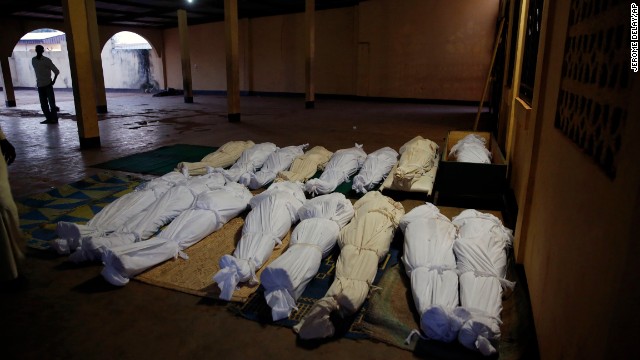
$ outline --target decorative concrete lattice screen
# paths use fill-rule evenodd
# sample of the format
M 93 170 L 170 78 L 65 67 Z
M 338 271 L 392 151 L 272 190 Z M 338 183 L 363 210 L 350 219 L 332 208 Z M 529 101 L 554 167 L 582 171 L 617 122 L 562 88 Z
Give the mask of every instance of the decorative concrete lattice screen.
M 626 121 L 630 86 L 628 82 L 630 69 L 629 2 L 616 0 L 595 1 L 583 0 L 572 0 L 563 63 L 562 76 L 555 122 L 555 126 L 574 142 L 588 155 L 593 158 L 609 177 L 614 178 L 616 173 L 617 156 L 621 147 L 621 138 Z

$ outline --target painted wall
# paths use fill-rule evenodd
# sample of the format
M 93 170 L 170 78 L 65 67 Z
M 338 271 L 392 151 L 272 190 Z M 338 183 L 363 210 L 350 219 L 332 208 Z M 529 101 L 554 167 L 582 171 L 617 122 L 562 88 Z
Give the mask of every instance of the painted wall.
M 492 53 L 498 10 L 498 2 L 489 0 L 470 1 L 460 0 L 445 2 L 433 0 L 407 0 L 400 2 L 388 0 L 370 0 L 357 6 L 316 12 L 316 92 L 320 94 L 339 94 L 410 98 L 465 100 L 474 101 L 480 99 Z M 304 13 L 294 14 L 241 20 L 239 27 L 240 34 L 241 90 L 265 92 L 282 92 L 305 93 L 305 30 Z M 226 90 L 226 79 L 224 48 L 224 23 L 189 26 L 193 90 Z M 164 30 L 168 87 L 182 88 L 178 29 Z M 369 51 L 361 52 L 364 45 Z
M 316 92 L 327 94 L 343 94 L 350 95 L 355 94 L 357 71 L 357 8 L 353 7 L 316 12 L 316 27 L 315 70 Z M 302 54 L 303 66 L 306 57 Z M 304 66 L 301 73 L 304 81 Z M 302 47 L 303 54 L 307 51 Z
M 407 0 L 403 1 L 379 0 L 362 2 L 359 6 L 359 30 L 358 41 L 370 44 L 369 92 L 371 96 L 437 99 L 480 100 L 493 49 L 499 2 L 491 0 L 471 1 L 460 0 L 446 1 Z
M 163 31 L 164 45 L 166 50 L 165 53 L 165 61 L 164 63 L 167 80 L 166 88 L 182 89 L 182 76 L 181 71 L 180 48 L 178 28 L 165 30 Z
M 526 207 L 523 232 L 526 237 L 524 263 L 541 357 L 545 359 L 590 359 L 639 358 L 640 350 L 636 344 L 640 326 L 640 313 L 636 309 L 640 300 L 640 273 L 636 267 L 640 246 L 637 227 L 640 222 L 640 167 L 638 163 L 640 148 L 637 135 L 640 130 L 640 103 L 632 101 L 640 96 L 640 79 L 628 69 L 631 100 L 621 141 L 616 177 L 612 180 L 586 155 L 554 125 L 569 10 L 569 2 L 557 2 L 550 6 L 549 21 L 550 32 L 545 37 L 543 70 L 535 82 L 540 97 L 538 115 L 530 125 L 532 136 L 530 186 L 531 196 Z
M 630 111 L 622 142 L 618 172 L 614 181 L 610 179 L 566 137 L 553 127 L 554 115 L 550 110 L 544 115 L 541 133 L 539 151 L 534 178 L 535 184 L 530 214 L 524 262 L 538 338 L 542 358 L 592 359 L 617 358 L 636 358 L 627 352 L 635 347 L 639 317 L 637 307 L 639 296 L 637 257 L 640 253 L 637 227 L 640 222 L 640 168 L 637 161 L 640 149 L 636 134 L 640 131 L 639 121 L 632 121 L 640 116 L 637 103 L 635 109 Z M 636 82 L 635 97 L 640 96 Z
M 193 85 L 193 90 L 207 90 L 226 91 L 226 59 L 224 22 L 218 22 L 199 25 L 189 26 L 189 37 L 190 59 Z M 178 28 L 164 30 L 165 45 L 168 50 L 166 61 L 168 87 L 182 89 L 182 80 L 180 50 L 180 42 Z M 239 38 L 240 86 L 241 91 L 249 90 L 248 60 L 247 55 L 249 19 L 241 19 L 238 24 Z
M 305 88 L 305 30 L 304 14 L 291 14 L 293 15 L 276 16 L 251 19 L 252 81 L 254 91 L 279 92 L 292 92 L 303 93 Z

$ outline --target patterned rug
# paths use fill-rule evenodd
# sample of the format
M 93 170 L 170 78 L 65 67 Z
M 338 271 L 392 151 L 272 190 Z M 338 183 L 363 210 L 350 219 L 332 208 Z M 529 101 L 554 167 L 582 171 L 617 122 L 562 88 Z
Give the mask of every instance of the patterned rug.
M 128 172 L 161 176 L 173 170 L 179 162 L 198 162 L 207 155 L 218 149 L 217 147 L 182 144 L 175 144 L 177 145 L 164 146 L 154 150 L 136 154 L 113 160 L 93 165 L 91 167 Z
M 77 223 L 84 223 L 91 219 L 102 208 L 116 199 L 133 190 L 143 180 L 131 176 L 123 175 L 116 175 L 106 172 L 85 178 L 79 181 L 24 198 L 16 199 L 20 220 L 21 228 L 27 239 L 27 247 L 45 250 L 50 249 L 49 242 L 56 238 L 55 228 L 58 221 L 65 221 Z

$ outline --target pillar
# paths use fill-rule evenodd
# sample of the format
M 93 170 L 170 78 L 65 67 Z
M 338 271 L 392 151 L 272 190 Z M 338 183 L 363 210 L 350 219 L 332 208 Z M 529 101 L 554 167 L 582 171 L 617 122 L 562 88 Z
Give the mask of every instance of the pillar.
M 88 21 L 87 0 L 63 0 L 68 47 L 76 116 L 81 149 L 100 147 L 100 141 L 95 93 L 95 75 Z
M 231 122 L 240 122 L 240 116 L 239 69 L 239 47 L 238 24 L 238 19 L 237 0 L 225 0 L 224 4 L 225 20 L 226 56 L 227 95 L 228 105 L 228 120 Z
M 7 57 L 2 56 L 0 59 L 0 66 L 2 71 L 3 89 L 5 97 L 5 103 L 6 107 L 16 107 L 15 95 L 12 80 L 10 69 L 10 65 Z
M 314 67 L 315 45 L 315 0 L 306 0 L 305 13 L 306 44 L 306 55 L 305 78 L 306 89 L 305 96 L 305 106 L 308 110 L 314 108 L 315 96 Z
M 101 51 L 99 34 L 95 4 L 95 0 L 86 0 L 87 10 L 87 21 L 89 29 L 89 35 L 92 51 L 92 58 L 95 75 L 95 82 L 96 88 L 95 92 L 96 102 L 96 111 L 100 114 L 107 113 L 107 104 L 101 56 Z
M 183 80 L 184 102 L 187 103 L 193 103 L 192 80 L 190 60 L 189 37 L 188 31 L 187 16 L 186 10 L 180 8 L 177 12 L 178 18 L 179 36 L 180 40 L 182 71 Z

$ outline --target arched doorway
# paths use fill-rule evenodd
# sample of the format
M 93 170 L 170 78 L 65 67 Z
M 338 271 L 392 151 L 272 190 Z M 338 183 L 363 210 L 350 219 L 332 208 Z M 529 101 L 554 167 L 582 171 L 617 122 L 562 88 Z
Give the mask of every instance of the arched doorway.
M 161 59 L 153 49 L 150 43 L 143 37 L 135 33 L 127 31 L 123 31 L 115 34 L 106 42 L 102 50 L 101 55 L 105 86 L 106 89 L 134 89 L 149 93 L 158 92 L 161 88 L 162 84 L 162 63 Z
M 45 50 L 43 55 L 49 57 L 60 71 L 60 75 L 57 80 L 53 88 L 71 88 L 72 85 L 66 37 L 65 33 L 57 30 L 46 28 L 42 28 L 30 32 L 24 35 L 16 44 L 9 60 L 14 88 L 34 88 L 36 85 L 35 74 L 31 64 L 31 59 L 36 55 L 35 48 L 38 45 L 42 45 Z
M 9 69 L 10 77 L 3 78 L 3 84 L 8 87 L 7 78 L 11 85 L 9 92 L 4 94 L 6 98 L 7 107 L 15 107 L 18 103 L 21 109 L 27 111 L 19 113 L 21 117 L 32 117 L 39 118 L 43 115 L 39 110 L 39 98 L 37 89 L 35 72 L 32 65 L 32 58 L 36 56 L 35 48 L 39 45 L 44 47 L 43 55 L 51 59 L 53 64 L 61 71 L 54 85 L 56 104 L 59 109 L 58 114 L 60 118 L 71 115 L 74 111 L 73 102 L 72 82 L 66 35 L 63 31 L 50 28 L 39 28 L 23 35 L 14 43 L 6 63 Z M 11 106 L 8 104 L 10 95 L 15 100 Z M 6 92 L 7 88 L 2 90 Z

